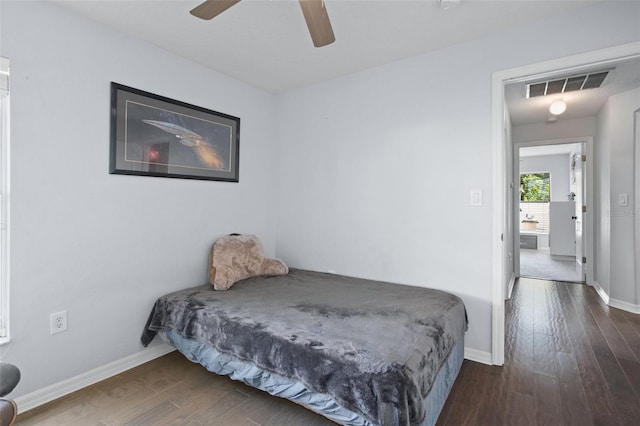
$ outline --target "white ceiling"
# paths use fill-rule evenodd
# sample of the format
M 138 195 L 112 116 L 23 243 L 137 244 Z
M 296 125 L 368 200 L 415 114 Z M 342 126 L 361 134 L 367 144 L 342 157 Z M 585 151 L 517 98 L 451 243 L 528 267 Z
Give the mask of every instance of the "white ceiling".
M 448 46 L 550 16 L 592 4 L 597 1 L 565 0 L 546 1 L 542 0 L 464 0 L 458 5 L 443 11 L 437 0 L 325 0 L 337 42 L 325 47 L 314 49 L 297 0 L 244 0 L 209 22 L 190 16 L 189 10 L 199 4 L 201 0 L 87 0 L 81 1 L 53 0 L 77 13 L 245 82 L 271 92 L 278 93 Z

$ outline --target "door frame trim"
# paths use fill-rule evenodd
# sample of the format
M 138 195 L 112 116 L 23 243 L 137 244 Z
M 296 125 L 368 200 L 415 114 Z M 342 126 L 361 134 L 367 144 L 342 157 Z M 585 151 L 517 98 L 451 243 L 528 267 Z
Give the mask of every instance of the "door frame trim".
M 635 157 L 635 166 L 634 170 L 635 178 L 635 195 L 633 201 L 633 213 L 635 217 L 635 239 L 636 261 L 640 255 L 640 167 L 637 166 L 640 164 L 640 109 L 637 109 L 634 113 L 634 135 L 635 141 L 634 145 Z M 637 312 L 640 312 L 640 264 L 636 263 L 636 268 L 635 272 L 636 278 L 636 301 Z
M 505 219 L 508 212 L 505 198 L 506 164 L 505 143 L 508 142 L 504 136 L 507 121 L 504 88 L 505 84 L 526 78 L 530 76 L 553 72 L 560 70 L 579 70 L 585 66 L 597 63 L 602 64 L 626 58 L 631 58 L 640 55 L 640 42 L 634 42 L 538 63 L 497 71 L 492 74 L 492 232 L 491 236 L 492 252 L 492 346 L 492 364 L 504 365 L 505 291 L 505 284 L 504 279 L 506 248 L 503 239 L 514 237 L 506 234 L 507 230 Z
M 594 195 L 593 155 L 594 151 L 592 136 L 585 136 L 581 137 L 535 141 L 519 142 L 513 144 L 513 182 L 519 182 L 519 152 L 520 148 L 527 147 L 557 145 L 584 143 L 586 148 L 586 191 L 583 187 L 584 204 L 588 210 L 584 216 L 583 247 L 583 252 L 587 259 L 586 265 L 583 265 L 584 274 L 586 274 L 586 284 L 593 285 L 593 262 L 595 254 L 593 241 L 594 235 L 594 219 L 595 215 L 593 199 Z M 519 243 L 520 229 L 515 225 L 518 218 L 516 214 L 517 199 L 519 200 L 517 194 L 518 190 L 514 184 L 513 203 L 509 208 L 514 220 L 513 234 L 514 252 L 514 270 L 516 273 L 516 277 L 520 277 L 519 265 L 520 257 L 520 250 L 516 243 Z

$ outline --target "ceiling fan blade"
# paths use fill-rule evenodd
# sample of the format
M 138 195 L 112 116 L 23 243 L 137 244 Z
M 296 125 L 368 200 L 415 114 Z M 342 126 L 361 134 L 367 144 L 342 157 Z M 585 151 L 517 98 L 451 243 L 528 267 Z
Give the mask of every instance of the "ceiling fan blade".
M 313 43 L 315 47 L 321 47 L 333 43 L 335 38 L 329 18 L 323 0 L 298 0 L 302 9 Z
M 207 0 L 202 3 L 190 11 L 191 14 L 201 19 L 209 20 L 220 14 L 239 2 L 241 0 Z

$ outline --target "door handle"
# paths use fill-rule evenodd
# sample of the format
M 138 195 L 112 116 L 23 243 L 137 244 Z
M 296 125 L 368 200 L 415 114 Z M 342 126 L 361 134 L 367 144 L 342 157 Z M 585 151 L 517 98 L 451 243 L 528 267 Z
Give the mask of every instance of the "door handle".
M 572 216 L 571 219 L 573 220 L 577 220 L 577 216 Z

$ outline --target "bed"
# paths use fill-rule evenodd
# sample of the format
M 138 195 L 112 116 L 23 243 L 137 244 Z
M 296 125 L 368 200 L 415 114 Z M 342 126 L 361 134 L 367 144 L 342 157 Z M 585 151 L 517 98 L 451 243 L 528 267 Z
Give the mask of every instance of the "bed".
M 295 269 L 286 275 L 271 277 L 253 277 L 238 282 L 229 291 L 215 291 L 208 285 L 182 290 L 157 298 L 140 339 L 145 347 L 157 336 L 176 348 L 189 359 L 201 364 L 214 373 L 226 375 L 278 396 L 290 399 L 338 423 L 348 425 L 431 425 L 435 423 L 463 361 L 464 339 L 467 323 L 465 306 L 457 296 L 442 291 Z

